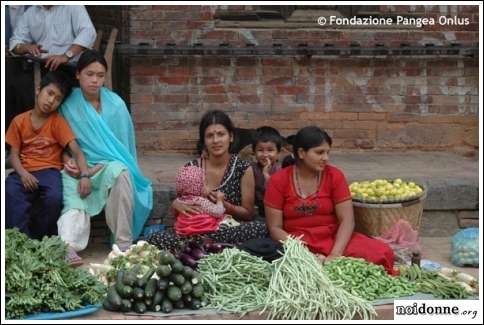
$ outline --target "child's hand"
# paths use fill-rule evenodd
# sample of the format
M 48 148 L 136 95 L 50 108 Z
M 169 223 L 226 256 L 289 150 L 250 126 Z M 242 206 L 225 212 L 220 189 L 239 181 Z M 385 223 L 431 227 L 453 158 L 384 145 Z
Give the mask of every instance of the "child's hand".
M 78 178 L 79 177 L 81 172 L 75 160 L 71 158 L 72 159 L 69 159 L 67 163 L 64 164 L 64 168 L 68 174 L 69 175 L 74 178 Z
M 93 167 L 88 169 L 88 172 L 91 177 L 93 176 L 105 166 L 101 164 L 98 164 Z
M 224 200 L 224 196 L 225 196 L 223 192 L 217 191 L 211 191 L 208 196 L 209 199 L 213 202 L 219 202 Z
M 88 196 L 91 192 L 91 183 L 89 178 L 84 177 L 80 179 L 78 186 L 78 191 L 80 195 L 81 198 L 84 198 Z
M 207 197 L 209 196 L 210 190 L 208 187 L 209 186 L 204 185 L 202 189 L 201 196 L 206 198 Z
M 216 201 L 219 202 L 223 202 L 223 201 L 225 197 L 224 193 L 220 191 L 217 191 L 215 195 L 216 197 Z
M 20 174 L 21 180 L 23 184 L 25 189 L 30 192 L 32 192 L 38 188 L 38 181 L 35 176 L 34 176 L 30 173 L 26 171 L 25 172 L 25 173 Z
M 262 172 L 266 179 L 270 178 L 270 171 L 272 167 L 272 166 L 271 162 L 269 158 L 266 158 L 265 164 L 263 166 Z

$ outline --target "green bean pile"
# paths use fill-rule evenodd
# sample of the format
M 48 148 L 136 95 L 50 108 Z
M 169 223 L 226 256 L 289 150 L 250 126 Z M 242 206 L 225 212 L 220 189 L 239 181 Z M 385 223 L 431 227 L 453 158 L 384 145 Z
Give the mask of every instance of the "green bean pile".
M 434 295 L 436 298 L 447 299 L 465 299 L 472 295 L 463 287 L 457 283 L 447 279 L 434 272 L 425 271 L 416 265 L 404 266 L 400 267 L 400 275 L 416 283 L 416 292 L 427 293 Z
M 244 314 L 252 310 L 263 309 L 267 291 L 271 277 L 271 264 L 258 257 L 253 256 L 246 252 L 233 248 L 235 249 L 225 249 L 222 253 L 216 254 L 211 254 L 203 258 L 199 261 L 198 268 L 210 307 L 222 310 Z
M 370 301 L 377 299 L 392 298 L 396 298 L 406 296 L 410 296 L 415 294 L 415 284 L 403 277 L 392 277 L 384 270 L 383 266 L 370 263 L 360 258 L 344 257 L 340 257 L 326 264 L 323 269 L 328 276 L 336 285 L 340 285 L 349 292 L 357 296 Z
M 323 270 L 322 266 L 316 258 L 304 245 L 300 240 L 289 237 L 284 243 L 284 256 L 273 262 L 275 267 L 267 295 L 265 310 L 269 310 L 269 319 L 301 320 L 332 319 L 353 319 L 357 315 L 363 319 L 369 319 L 376 315 L 375 311 L 371 303 L 349 293 L 343 289 L 334 285 Z

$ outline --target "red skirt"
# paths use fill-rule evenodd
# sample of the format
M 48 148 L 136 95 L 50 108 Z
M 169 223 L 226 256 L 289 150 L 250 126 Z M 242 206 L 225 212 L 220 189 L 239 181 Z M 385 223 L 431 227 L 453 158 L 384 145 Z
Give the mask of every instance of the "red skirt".
M 284 230 L 295 237 L 301 236 L 311 252 L 325 255 L 329 255 L 334 245 L 336 235 L 339 225 L 335 216 L 319 216 L 314 215 L 284 220 Z M 388 245 L 381 241 L 356 232 L 354 232 L 351 237 L 343 253 L 343 256 L 363 258 L 369 262 L 383 266 L 388 273 L 393 275 L 397 273 L 393 270 L 394 258 L 394 254 L 392 250 Z

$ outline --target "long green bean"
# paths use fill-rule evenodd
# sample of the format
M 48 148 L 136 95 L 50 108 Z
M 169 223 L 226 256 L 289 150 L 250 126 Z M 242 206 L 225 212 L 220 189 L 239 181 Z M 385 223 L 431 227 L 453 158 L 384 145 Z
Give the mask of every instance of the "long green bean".
M 216 254 L 212 254 L 200 260 L 198 267 L 202 282 L 206 290 L 206 294 L 209 301 L 209 306 L 217 309 L 244 314 L 251 311 L 261 309 L 264 307 L 267 290 L 271 276 L 271 265 L 267 262 L 260 258 L 253 256 L 246 252 L 236 249 L 225 249 L 222 253 Z
M 290 237 L 283 243 L 285 255 L 279 259 L 273 262 L 274 269 L 267 294 L 264 311 L 268 311 L 271 319 L 307 320 L 324 319 L 352 319 L 357 315 L 364 319 L 369 319 L 376 315 L 374 308 L 371 303 L 348 292 L 332 283 L 316 258 L 304 245 L 300 240 Z
M 410 266 L 404 266 L 400 267 L 401 276 L 416 282 L 416 291 L 431 294 L 438 298 L 447 299 L 465 299 L 472 295 L 467 290 L 457 283 L 447 279 L 435 272 L 425 271 L 415 265 Z

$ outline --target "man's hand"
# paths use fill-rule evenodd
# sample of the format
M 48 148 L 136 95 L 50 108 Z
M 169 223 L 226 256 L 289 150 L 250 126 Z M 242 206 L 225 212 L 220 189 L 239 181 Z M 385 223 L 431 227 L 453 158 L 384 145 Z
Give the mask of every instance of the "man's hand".
M 75 160 L 71 158 L 72 159 L 69 159 L 67 163 L 64 164 L 64 168 L 65 170 L 68 174 L 69 175 L 74 178 L 79 178 L 81 172 Z
M 42 48 L 42 45 L 32 44 L 23 44 L 19 46 L 21 47 L 21 49 L 18 54 L 23 54 L 28 53 L 31 55 L 36 57 L 41 55 L 41 53 L 47 53 L 48 51 Z
M 81 198 L 84 198 L 88 196 L 91 192 L 91 183 L 89 178 L 86 178 L 84 177 L 80 179 L 78 186 L 78 191 L 80 195 Z
M 19 175 L 23 184 L 25 189 L 30 192 L 32 192 L 38 188 L 38 184 L 39 182 L 36 178 L 35 176 L 34 176 L 30 173 L 26 171 L 25 172 Z
M 51 71 L 53 71 L 57 69 L 60 65 L 68 62 L 70 60 L 64 55 L 53 55 L 48 57 L 46 62 L 45 67 Z

